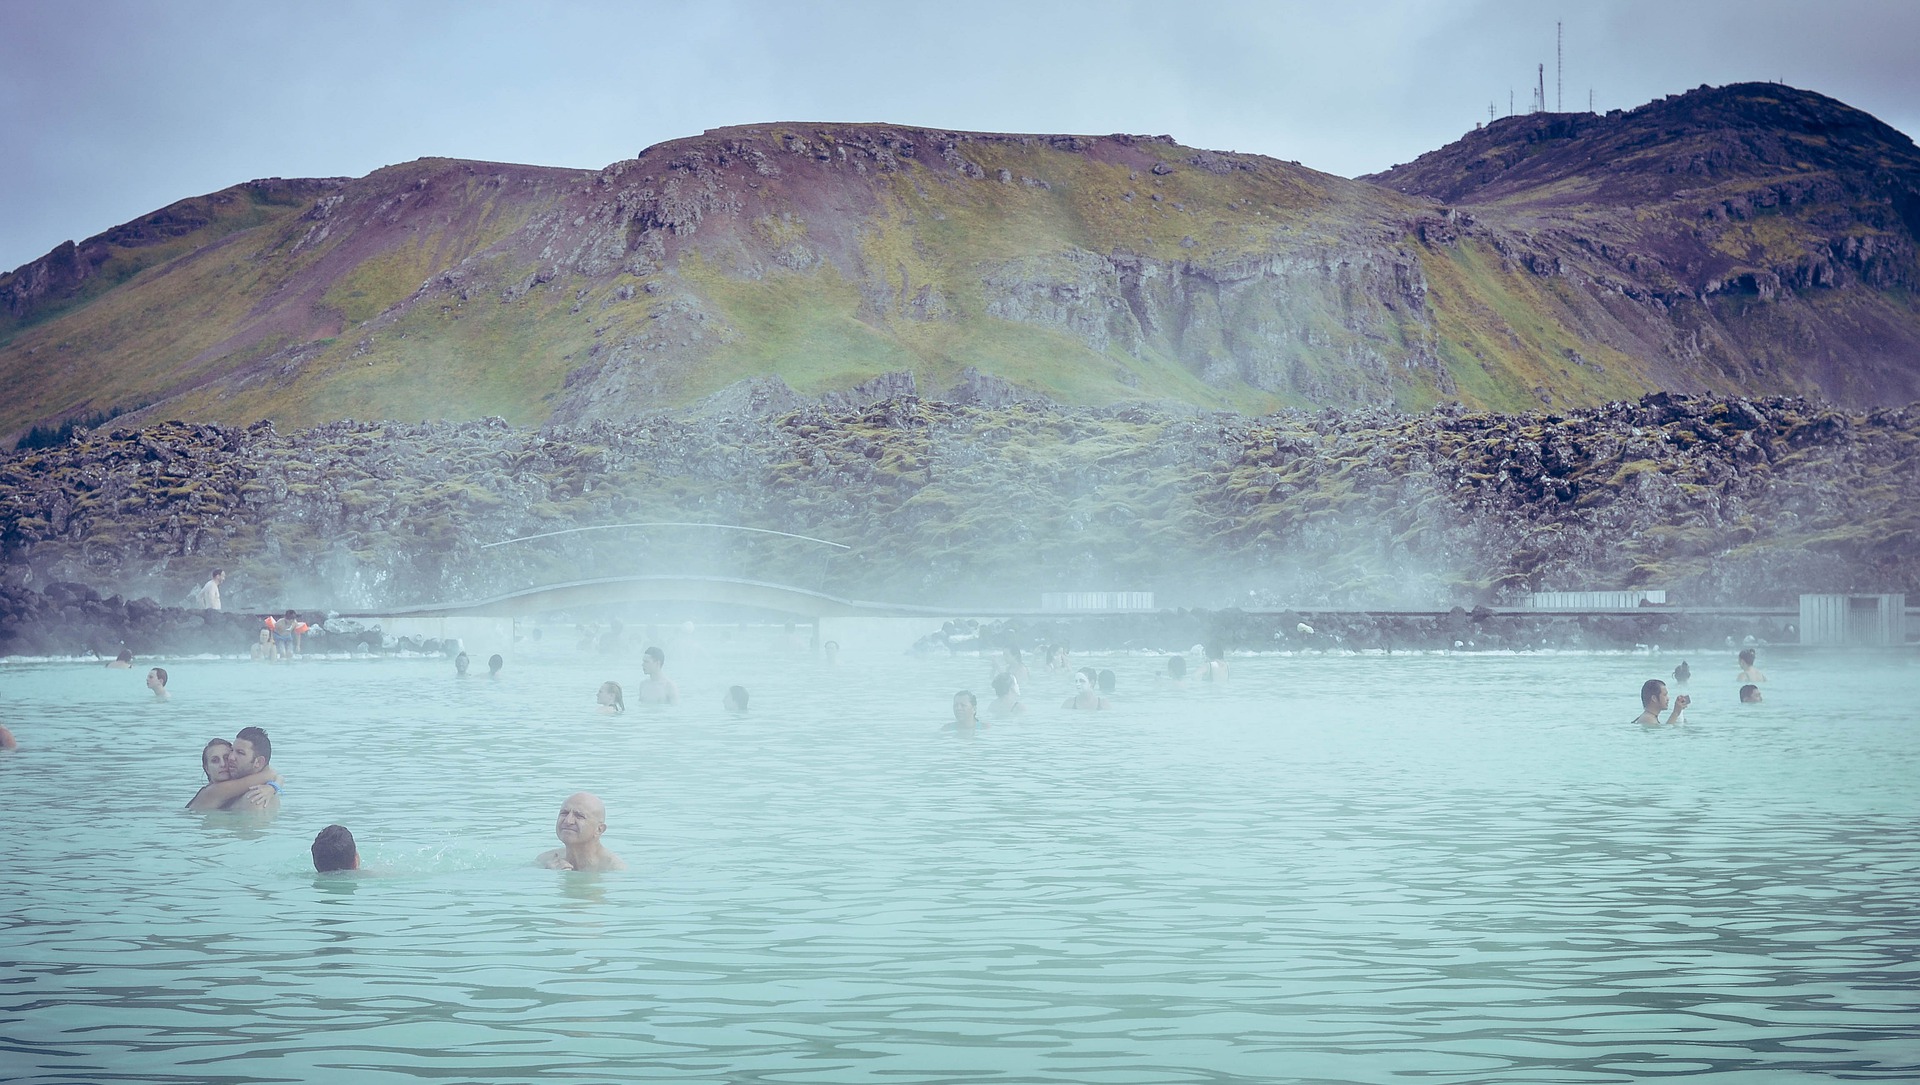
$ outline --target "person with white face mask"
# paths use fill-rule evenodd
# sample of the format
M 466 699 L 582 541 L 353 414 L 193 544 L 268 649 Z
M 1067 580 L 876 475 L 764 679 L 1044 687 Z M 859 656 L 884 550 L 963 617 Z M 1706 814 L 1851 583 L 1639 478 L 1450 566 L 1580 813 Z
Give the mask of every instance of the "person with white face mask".
M 1074 673 L 1075 694 L 1063 703 L 1063 708 L 1081 710 L 1103 710 L 1110 707 L 1109 701 L 1097 691 L 1098 675 L 1092 668 L 1082 668 Z

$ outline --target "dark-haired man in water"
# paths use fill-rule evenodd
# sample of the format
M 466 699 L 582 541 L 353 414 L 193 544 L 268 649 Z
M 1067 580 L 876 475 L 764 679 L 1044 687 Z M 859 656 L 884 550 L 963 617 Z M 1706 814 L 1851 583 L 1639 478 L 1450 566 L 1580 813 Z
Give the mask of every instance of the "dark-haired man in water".
M 328 826 L 317 835 L 309 848 L 316 872 L 354 871 L 360 869 L 356 843 L 350 831 L 344 826 L 334 824 Z
M 1690 696 L 1685 694 L 1670 699 L 1666 683 L 1658 679 L 1650 679 L 1643 684 L 1642 691 L 1643 712 L 1633 722 L 1647 726 L 1653 726 L 1662 724 L 1659 713 L 1671 706 L 1671 711 L 1664 723 L 1671 725 L 1682 722 L 1684 711 L 1690 703 Z
M 561 808 L 556 820 L 556 835 L 564 846 L 543 853 L 536 858 L 536 865 L 549 869 L 583 871 L 626 870 L 626 865 L 599 842 L 606 829 L 605 804 L 592 793 L 581 792 L 570 795 Z
M 643 656 L 643 670 L 645 677 L 636 690 L 636 698 L 642 702 L 672 705 L 677 704 L 678 692 L 675 683 L 663 675 L 664 651 L 657 647 L 648 647 Z
M 165 701 L 169 699 L 169 694 L 167 689 L 168 677 L 168 672 L 162 668 L 156 667 L 149 670 L 146 680 L 146 684 L 158 700 Z
M 216 737 L 203 747 L 202 764 L 208 781 L 187 804 L 186 809 L 196 811 L 278 808 L 278 772 L 267 767 L 263 758 L 256 763 L 250 756 L 244 767 L 232 757 L 235 744 Z M 253 748 L 250 741 L 247 749 L 251 756 Z

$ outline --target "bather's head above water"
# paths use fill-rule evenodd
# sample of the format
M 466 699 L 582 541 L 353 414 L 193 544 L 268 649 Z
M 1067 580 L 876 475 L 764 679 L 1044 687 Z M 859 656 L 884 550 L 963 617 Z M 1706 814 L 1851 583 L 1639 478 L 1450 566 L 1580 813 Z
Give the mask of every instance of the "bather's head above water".
M 596 693 L 596 701 L 603 714 L 620 714 L 624 712 L 624 700 L 623 691 L 617 682 L 605 681 Z
M 230 779 L 228 760 L 233 745 L 227 739 L 216 738 L 209 741 L 203 748 L 202 759 L 203 770 L 209 783 Z
M 342 825 L 332 824 L 324 829 L 316 836 L 309 849 L 316 872 L 324 873 L 359 869 L 359 859 L 356 843 L 350 831 Z
M 591 844 L 598 841 L 606 829 L 604 802 L 591 793 L 581 792 L 572 795 L 564 802 L 556 819 L 556 835 L 564 844 L 573 845 Z
M 1643 683 L 1641 694 L 1643 709 L 1657 711 L 1666 709 L 1669 703 L 1668 688 L 1664 681 L 1657 679 L 1650 679 Z
M 625 865 L 617 856 L 602 846 L 601 838 L 606 829 L 606 807 L 599 797 L 588 792 L 579 792 L 567 797 L 555 821 L 555 833 L 563 846 L 541 854 L 536 859 L 536 864 L 550 869 L 584 871 L 625 870 Z
M 1757 685 L 1749 683 L 1742 686 L 1739 690 L 1739 699 L 1741 703 L 1762 703 L 1763 697 Z

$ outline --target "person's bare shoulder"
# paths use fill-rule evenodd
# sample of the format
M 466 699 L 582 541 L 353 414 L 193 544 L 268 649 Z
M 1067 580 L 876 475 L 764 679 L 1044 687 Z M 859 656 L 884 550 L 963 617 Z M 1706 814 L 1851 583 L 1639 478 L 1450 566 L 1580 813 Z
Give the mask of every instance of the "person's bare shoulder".
M 535 865 L 545 869 L 568 870 L 573 869 L 571 864 L 567 861 L 564 848 L 556 848 L 540 854 L 535 858 Z

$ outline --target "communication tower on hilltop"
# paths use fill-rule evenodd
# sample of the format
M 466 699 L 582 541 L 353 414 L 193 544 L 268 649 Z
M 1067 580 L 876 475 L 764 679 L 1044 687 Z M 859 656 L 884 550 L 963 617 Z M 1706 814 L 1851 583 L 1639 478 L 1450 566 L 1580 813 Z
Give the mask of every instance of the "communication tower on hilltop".
M 1544 112 L 1546 108 L 1544 94 L 1544 63 L 1537 65 L 1537 75 L 1530 112 L 1535 113 Z
M 1555 112 L 1564 112 L 1564 105 L 1563 88 L 1564 80 L 1563 23 L 1556 21 L 1556 97 Z

